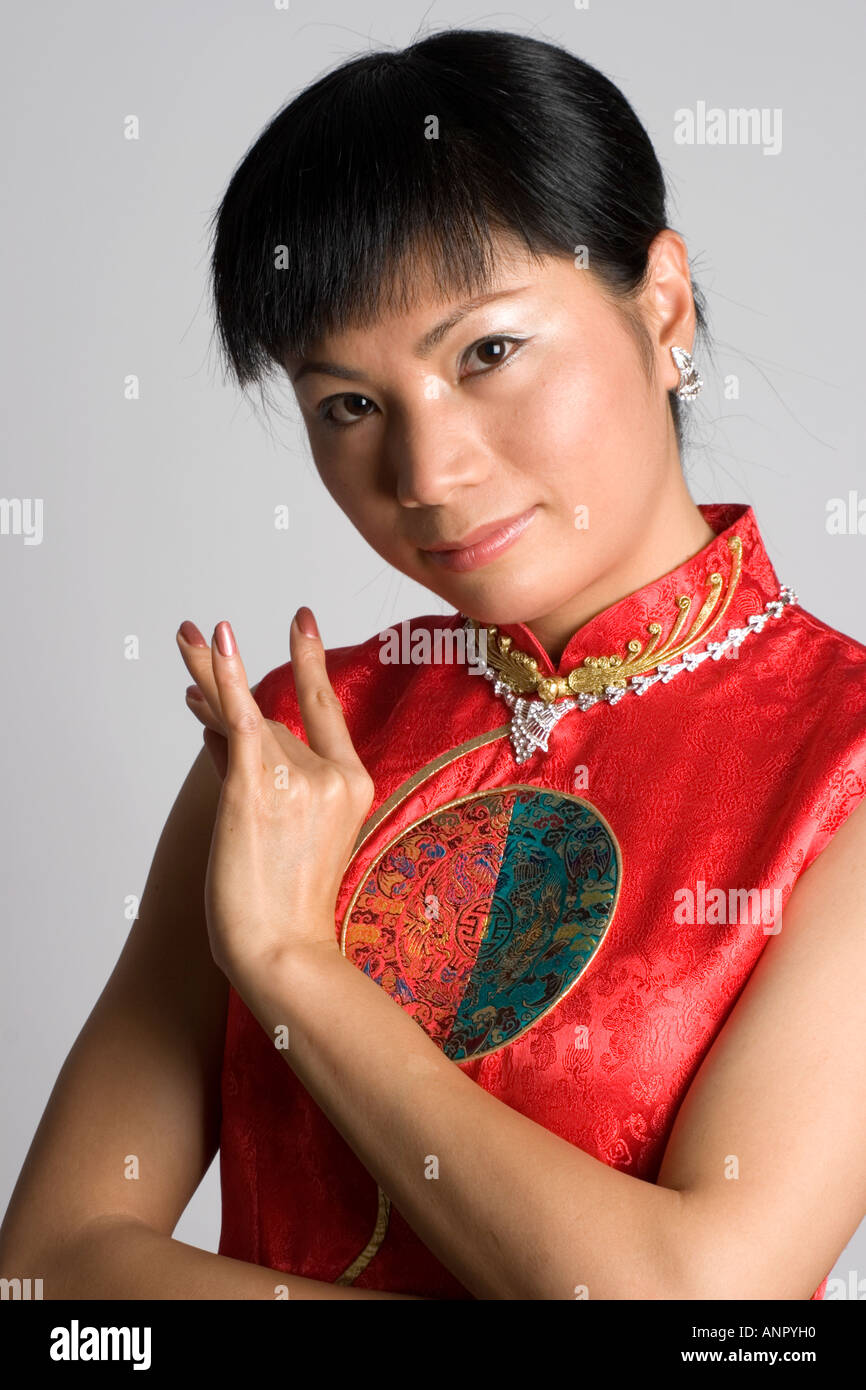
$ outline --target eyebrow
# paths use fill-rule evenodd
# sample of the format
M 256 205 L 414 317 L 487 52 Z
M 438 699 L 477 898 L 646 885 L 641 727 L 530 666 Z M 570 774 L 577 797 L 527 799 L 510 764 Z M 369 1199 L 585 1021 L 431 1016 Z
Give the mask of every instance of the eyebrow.
M 414 354 L 424 360 L 455 325 L 473 311 L 492 301 L 521 294 L 532 288 L 532 283 L 514 288 L 510 288 L 477 297 L 458 306 L 445 318 L 425 333 L 415 346 Z M 363 370 L 324 360 L 307 360 L 299 368 L 292 378 L 293 385 L 307 373 L 320 373 L 343 379 L 352 380 L 363 378 Z

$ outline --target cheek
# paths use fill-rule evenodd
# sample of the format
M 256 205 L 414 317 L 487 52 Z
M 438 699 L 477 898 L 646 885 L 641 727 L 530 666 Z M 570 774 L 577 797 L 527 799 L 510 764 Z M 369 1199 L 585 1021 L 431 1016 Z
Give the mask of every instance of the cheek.
M 337 505 L 354 527 L 377 552 L 384 555 L 392 553 L 395 547 L 394 532 L 393 503 L 379 491 L 372 473 L 361 466 L 342 468 L 330 467 L 316 460 L 317 471 L 324 486 Z
M 566 484 L 570 493 L 576 484 L 598 475 L 609 462 L 611 453 L 615 451 L 612 430 L 620 405 L 620 392 L 616 384 L 616 373 L 605 367 L 601 356 L 589 352 L 584 345 L 572 352 L 566 348 L 548 360 L 544 373 L 526 386 L 509 417 L 502 441 L 503 456 L 513 458 L 520 471 L 546 479 L 557 488 Z
M 310 440 L 312 457 L 320 481 L 341 510 L 354 521 L 359 510 L 363 510 L 366 495 L 368 491 L 368 480 L 363 472 L 363 466 L 356 460 L 345 457 L 340 461 L 339 446 L 334 446 L 333 454 L 327 443 L 314 446 Z
M 583 340 L 558 354 L 554 363 L 525 391 L 511 421 L 509 435 L 501 440 L 502 457 L 511 459 L 516 470 L 537 480 L 537 491 L 555 509 L 555 533 L 571 556 L 578 536 L 580 561 L 590 569 L 616 546 L 619 529 L 645 507 L 647 491 L 654 486 L 655 468 L 648 434 L 649 402 L 645 373 L 629 341 L 614 333 L 600 333 L 590 346 Z M 577 507 L 584 508 L 589 531 L 574 528 Z

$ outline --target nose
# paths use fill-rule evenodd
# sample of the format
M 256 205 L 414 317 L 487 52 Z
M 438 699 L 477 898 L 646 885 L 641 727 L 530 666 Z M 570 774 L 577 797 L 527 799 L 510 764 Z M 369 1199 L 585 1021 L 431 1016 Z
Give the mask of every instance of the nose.
M 444 408 L 444 401 L 424 399 L 390 422 L 393 433 L 388 445 L 394 464 L 397 500 L 405 507 L 430 507 L 443 505 L 455 489 L 470 487 L 482 481 L 489 472 L 490 462 L 482 442 L 465 421 L 460 423 Z

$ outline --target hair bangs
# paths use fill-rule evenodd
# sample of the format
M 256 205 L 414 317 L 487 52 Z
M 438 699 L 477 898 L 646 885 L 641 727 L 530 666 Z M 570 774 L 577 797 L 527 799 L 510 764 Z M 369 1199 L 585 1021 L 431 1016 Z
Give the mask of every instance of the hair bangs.
M 356 60 L 320 80 L 277 114 L 235 172 L 218 211 L 213 263 L 215 315 L 223 356 L 242 387 L 267 375 L 289 355 L 306 356 L 316 341 L 351 326 L 367 326 L 383 313 L 407 309 L 426 291 L 444 299 L 489 292 L 495 284 L 498 264 L 495 237 L 521 237 L 531 254 L 536 250 L 516 211 L 495 196 L 495 169 L 479 170 L 479 150 L 469 148 L 465 128 L 443 106 L 443 95 L 416 70 L 392 58 L 375 55 Z
M 620 90 L 600 71 L 557 45 L 503 31 L 454 29 L 433 34 L 400 51 L 364 53 L 322 76 L 278 112 L 243 157 L 214 216 L 211 287 L 216 331 L 224 360 L 242 388 L 288 366 L 288 357 L 308 357 L 320 339 L 414 305 L 422 294 L 443 301 L 470 298 L 492 291 L 513 244 L 530 257 L 577 256 L 633 329 L 651 376 L 654 356 L 637 304 L 650 269 L 649 248 L 667 223 L 665 179 L 647 132 Z M 707 336 L 704 297 L 693 287 L 697 334 Z M 671 390 L 670 409 L 681 440 L 681 404 Z

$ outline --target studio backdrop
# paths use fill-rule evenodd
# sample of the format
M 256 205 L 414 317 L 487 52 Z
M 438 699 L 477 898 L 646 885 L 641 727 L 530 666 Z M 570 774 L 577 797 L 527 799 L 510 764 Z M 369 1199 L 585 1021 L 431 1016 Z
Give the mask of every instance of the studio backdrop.
M 289 659 L 289 622 L 300 603 L 314 608 L 326 649 L 359 643 L 405 618 L 453 611 L 443 601 L 386 566 L 347 520 L 318 479 L 288 382 L 266 408 L 225 379 L 216 348 L 208 289 L 210 221 L 236 164 L 272 115 L 306 84 L 352 56 L 450 26 L 505 28 L 558 43 L 600 68 L 623 90 L 647 128 L 669 183 L 671 224 L 685 237 L 695 280 L 705 294 L 715 358 L 701 362 L 705 390 L 692 409 L 682 465 L 695 502 L 750 503 L 778 574 L 811 613 L 866 643 L 862 241 L 866 215 L 862 107 L 863 34 L 860 0 L 730 0 L 725 5 L 609 0 L 517 6 L 489 17 L 465 0 L 252 4 L 247 0 L 152 0 L 147 5 L 91 0 L 81 5 L 7 6 L 3 52 L 3 446 L 0 557 L 4 659 L 2 817 L 4 909 L 0 995 L 0 1206 L 5 1207 L 60 1066 L 107 979 L 130 928 L 162 823 L 203 740 L 183 696 L 189 680 L 174 639 L 180 621 L 191 617 L 209 634 L 219 619 L 231 619 L 252 682 Z M 213 1251 L 219 1238 L 219 1161 L 214 1162 L 174 1234 Z M 862 1226 L 832 1271 L 854 1298 L 866 1266 L 866 1232 Z

